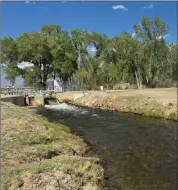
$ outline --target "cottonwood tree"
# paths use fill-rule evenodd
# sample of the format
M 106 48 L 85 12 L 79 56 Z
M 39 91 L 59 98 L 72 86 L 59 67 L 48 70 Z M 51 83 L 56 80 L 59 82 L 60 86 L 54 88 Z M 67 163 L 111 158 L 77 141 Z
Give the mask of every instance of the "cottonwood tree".
M 62 31 L 59 25 L 44 25 L 40 32 L 31 32 L 25 33 L 21 35 L 15 40 L 11 38 L 6 38 L 2 40 L 3 48 L 3 53 L 2 51 L 3 60 L 6 64 L 7 68 L 6 69 L 6 73 L 8 77 L 14 79 L 17 75 L 22 75 L 26 81 L 27 80 L 30 85 L 35 79 L 35 82 L 40 88 L 45 89 L 47 80 L 50 74 L 57 71 L 57 74 L 61 74 L 60 77 L 66 81 L 66 75 L 71 74 L 73 65 L 71 66 L 73 60 L 69 50 L 70 50 L 70 46 L 66 40 L 69 38 L 66 33 L 67 32 Z M 18 63 L 23 62 L 23 61 L 33 63 L 34 65 L 33 69 L 29 70 L 29 69 L 22 70 L 18 68 Z
M 112 81 L 113 78 L 115 83 L 120 82 L 126 82 L 135 83 L 136 80 L 137 82 L 138 88 L 141 86 L 142 82 L 142 77 L 140 73 L 140 69 L 138 61 L 136 58 L 138 57 L 139 46 L 139 42 L 138 42 L 132 38 L 132 36 L 125 32 L 120 34 L 120 35 L 113 38 L 109 42 L 105 52 L 105 65 L 108 65 L 108 71 L 111 73 L 108 75 L 110 79 L 108 81 Z M 111 64 L 112 66 L 109 65 Z
M 118 83 L 129 83 L 132 85 L 137 85 L 137 88 L 148 87 L 157 87 L 170 86 L 174 84 L 177 78 L 177 70 L 176 66 L 177 60 L 177 44 L 167 44 L 165 38 L 168 34 L 169 28 L 165 22 L 157 16 L 152 20 L 147 17 L 143 17 L 140 25 L 136 24 L 133 27 L 136 35 L 133 37 L 126 32 L 122 32 L 120 35 L 110 38 L 97 32 L 88 33 L 86 30 L 80 29 L 76 29 L 69 33 L 61 29 L 60 25 L 44 25 L 39 32 L 28 32 L 21 35 L 15 40 L 9 37 L 2 39 L 2 62 L 6 64 L 6 68 L 4 69 L 9 79 L 13 82 L 16 76 L 20 75 L 24 77 L 25 81 L 29 84 L 36 83 L 40 88 L 45 88 L 47 79 L 49 76 L 58 77 L 65 82 L 69 80 L 78 85 L 83 86 L 89 89 L 98 89 L 100 85 L 106 86 L 108 88 L 113 88 L 114 85 Z M 34 65 L 33 69 L 19 69 L 17 64 L 23 61 L 32 62 Z M 91 54 L 88 50 L 88 46 L 93 46 L 96 50 L 94 54 Z
M 143 44 L 140 49 L 140 53 L 141 51 L 143 55 L 143 62 L 144 66 L 142 70 L 143 74 L 141 75 L 144 76 L 144 81 L 148 87 L 155 87 L 156 83 L 156 79 L 160 76 L 157 74 L 166 72 L 164 70 L 167 59 L 167 54 L 168 50 L 165 41 L 165 36 L 169 34 L 168 33 L 169 28 L 163 20 L 162 20 L 157 16 L 156 15 L 153 21 L 152 21 L 147 17 L 143 17 L 141 23 L 141 25 L 134 25 L 133 28 L 135 31 L 137 41 L 138 40 Z
M 74 45 L 73 47 L 72 41 L 70 37 L 66 31 L 61 31 L 60 35 L 52 39 L 52 41 L 50 38 L 50 47 L 53 58 L 53 62 L 52 64 L 54 72 L 54 76 L 57 75 L 62 81 L 66 82 L 67 80 L 71 80 L 72 75 L 77 68 L 77 56 L 75 52 Z
M 18 54 L 17 44 L 15 40 L 13 38 L 9 37 L 5 37 L 2 41 L 1 39 L 1 60 L 3 64 L 4 62 L 4 69 L 3 69 L 6 74 L 6 78 L 11 81 L 12 85 L 15 81 L 15 78 L 21 74 L 22 74 L 22 72 L 17 66 L 18 62 L 18 58 L 19 52 Z M 7 66 L 8 64 L 8 68 Z
M 74 49 L 74 53 L 77 57 L 78 69 L 81 70 L 85 67 L 87 67 L 85 60 L 87 59 L 88 55 L 87 47 L 88 47 L 90 43 L 89 39 L 89 35 L 87 31 L 80 29 L 76 29 L 71 31 L 71 38 Z

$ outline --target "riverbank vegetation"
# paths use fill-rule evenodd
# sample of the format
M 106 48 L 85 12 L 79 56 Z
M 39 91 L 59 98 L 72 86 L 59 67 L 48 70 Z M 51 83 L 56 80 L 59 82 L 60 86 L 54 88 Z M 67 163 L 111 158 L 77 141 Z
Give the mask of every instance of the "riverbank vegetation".
M 90 189 L 101 189 L 103 182 L 103 169 L 100 167 L 98 158 L 83 157 L 85 153 L 88 149 L 88 147 L 80 137 L 72 135 L 68 127 L 58 124 L 49 122 L 43 117 L 37 114 L 36 110 L 23 107 L 18 107 L 8 103 L 2 103 L 2 171 L 2 190 L 19 189 L 36 189 L 40 190 L 47 189 L 51 190 L 64 189 L 81 189 L 85 190 Z
M 26 85 L 35 86 L 39 88 L 46 88 L 48 78 L 60 78 L 64 83 L 69 82 L 73 85 L 87 90 L 98 89 L 101 85 L 108 89 L 139 88 L 170 87 L 176 85 L 177 73 L 176 75 L 177 44 L 169 44 L 165 41 L 169 31 L 169 27 L 162 19 L 157 16 L 152 20 L 145 16 L 141 20 L 141 24 L 134 24 L 133 28 L 135 32 L 132 35 L 124 31 L 117 36 L 110 38 L 105 35 L 95 32 L 90 33 L 87 31 L 79 28 L 71 31 L 70 33 L 64 30 L 58 25 L 44 25 L 39 32 L 25 32 L 15 39 L 8 37 L 2 38 L 2 61 L 5 65 L 5 71 L 7 78 L 13 82 L 16 76 L 21 75 L 24 79 Z M 20 62 L 30 62 L 33 67 L 24 69 L 17 67 Z

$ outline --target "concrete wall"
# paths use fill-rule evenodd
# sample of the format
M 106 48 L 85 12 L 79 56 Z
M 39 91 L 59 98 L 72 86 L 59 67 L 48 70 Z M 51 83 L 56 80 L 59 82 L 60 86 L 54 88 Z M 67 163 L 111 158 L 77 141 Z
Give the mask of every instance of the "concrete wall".
M 34 97 L 30 97 L 29 100 L 30 98 L 30 105 L 37 107 L 42 106 L 46 105 L 45 104 L 45 99 L 44 101 L 45 98 L 43 94 L 39 93 L 37 93 L 37 95 L 36 93 Z
M 26 105 L 24 96 L 16 96 L 12 97 L 5 97 L 1 98 L 1 101 L 4 102 L 9 102 L 19 106 L 25 106 Z
M 23 106 L 31 104 L 33 106 L 43 106 L 45 105 L 44 96 L 45 95 L 38 93 L 40 94 L 35 94 L 35 97 L 30 98 L 32 97 L 27 98 L 26 96 L 26 98 L 23 96 L 10 96 L 6 97 L 4 95 L 1 99 L 2 102 L 9 102 L 19 106 Z
M 28 102 L 24 96 L 20 96 L 4 97 L 4 95 L 1 99 L 1 101 L 6 102 L 10 102 L 16 105 L 20 106 L 24 106 L 29 104 L 33 106 L 44 106 L 45 104 L 45 98 L 49 99 L 49 97 L 45 97 L 43 94 L 39 93 L 37 95 L 36 93 L 34 97 L 29 97 Z M 51 97 L 57 99 L 61 102 L 66 102 L 66 103 L 70 102 L 87 94 L 88 94 L 88 92 L 74 91 L 70 91 L 72 92 L 56 93 L 55 97 Z

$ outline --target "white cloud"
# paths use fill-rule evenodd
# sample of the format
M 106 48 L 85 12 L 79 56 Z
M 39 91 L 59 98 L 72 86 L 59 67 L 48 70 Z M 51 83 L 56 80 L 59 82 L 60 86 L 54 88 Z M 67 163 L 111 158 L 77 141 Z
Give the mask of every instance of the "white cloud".
M 112 6 L 112 9 L 117 10 L 118 9 L 122 11 L 128 11 L 128 10 L 125 6 L 121 5 L 115 5 L 117 6 Z
M 87 47 L 87 50 L 89 54 L 94 56 L 96 54 L 97 50 L 95 47 L 96 46 L 91 45 Z
M 162 38 L 164 38 L 164 39 L 170 36 L 169 35 L 169 34 L 164 35 L 166 36 L 160 36 L 156 38 L 159 40 Z
M 26 4 L 30 3 L 35 4 L 37 3 L 33 1 L 27 1 L 29 0 L 25 1 Z
M 169 37 L 169 34 L 167 34 L 163 37 L 165 38 Z
M 153 4 L 151 4 L 147 6 L 142 7 L 145 9 L 152 9 L 154 7 Z
M 92 52 L 96 52 L 96 48 L 95 47 L 91 47 L 88 49 Z
M 132 33 L 132 37 L 135 37 L 136 33 Z
M 18 68 L 22 69 L 29 68 L 33 67 L 35 65 L 33 63 L 27 62 L 20 62 L 22 63 L 18 64 Z

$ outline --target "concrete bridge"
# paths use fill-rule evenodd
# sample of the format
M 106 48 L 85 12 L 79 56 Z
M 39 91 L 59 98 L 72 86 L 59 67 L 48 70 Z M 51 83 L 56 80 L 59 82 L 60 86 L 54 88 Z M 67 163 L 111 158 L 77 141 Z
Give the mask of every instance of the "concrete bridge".
M 34 97 L 36 93 L 41 93 L 45 95 L 46 95 L 50 94 L 48 95 L 55 93 L 55 91 L 53 90 L 36 91 L 35 90 L 35 89 L 31 87 L 15 88 L 9 87 L 11 88 L 1 88 L 1 94 L 5 96 L 6 95 L 21 96 L 25 96 Z
M 14 88 L 10 87 L 12 88 L 1 88 L 1 101 L 4 102 L 10 102 L 17 105 L 22 106 L 26 105 L 30 105 L 31 102 L 34 102 L 34 104 L 39 104 L 43 106 L 45 103 L 45 99 L 47 98 L 51 98 L 55 97 L 55 93 L 57 93 L 53 90 L 39 91 L 35 91 L 34 88 L 29 87 L 19 88 Z
M 21 106 L 27 105 L 38 106 L 43 106 L 45 105 L 45 101 L 51 99 L 57 99 L 61 102 L 70 102 L 70 101 L 82 96 L 88 92 L 84 91 L 74 91 L 70 90 L 66 92 L 59 92 L 52 90 L 39 91 L 35 91 L 34 88 L 29 87 L 19 88 L 14 88 L 10 87 L 12 88 L 1 88 L 1 101 L 4 102 L 10 102 L 16 105 Z

